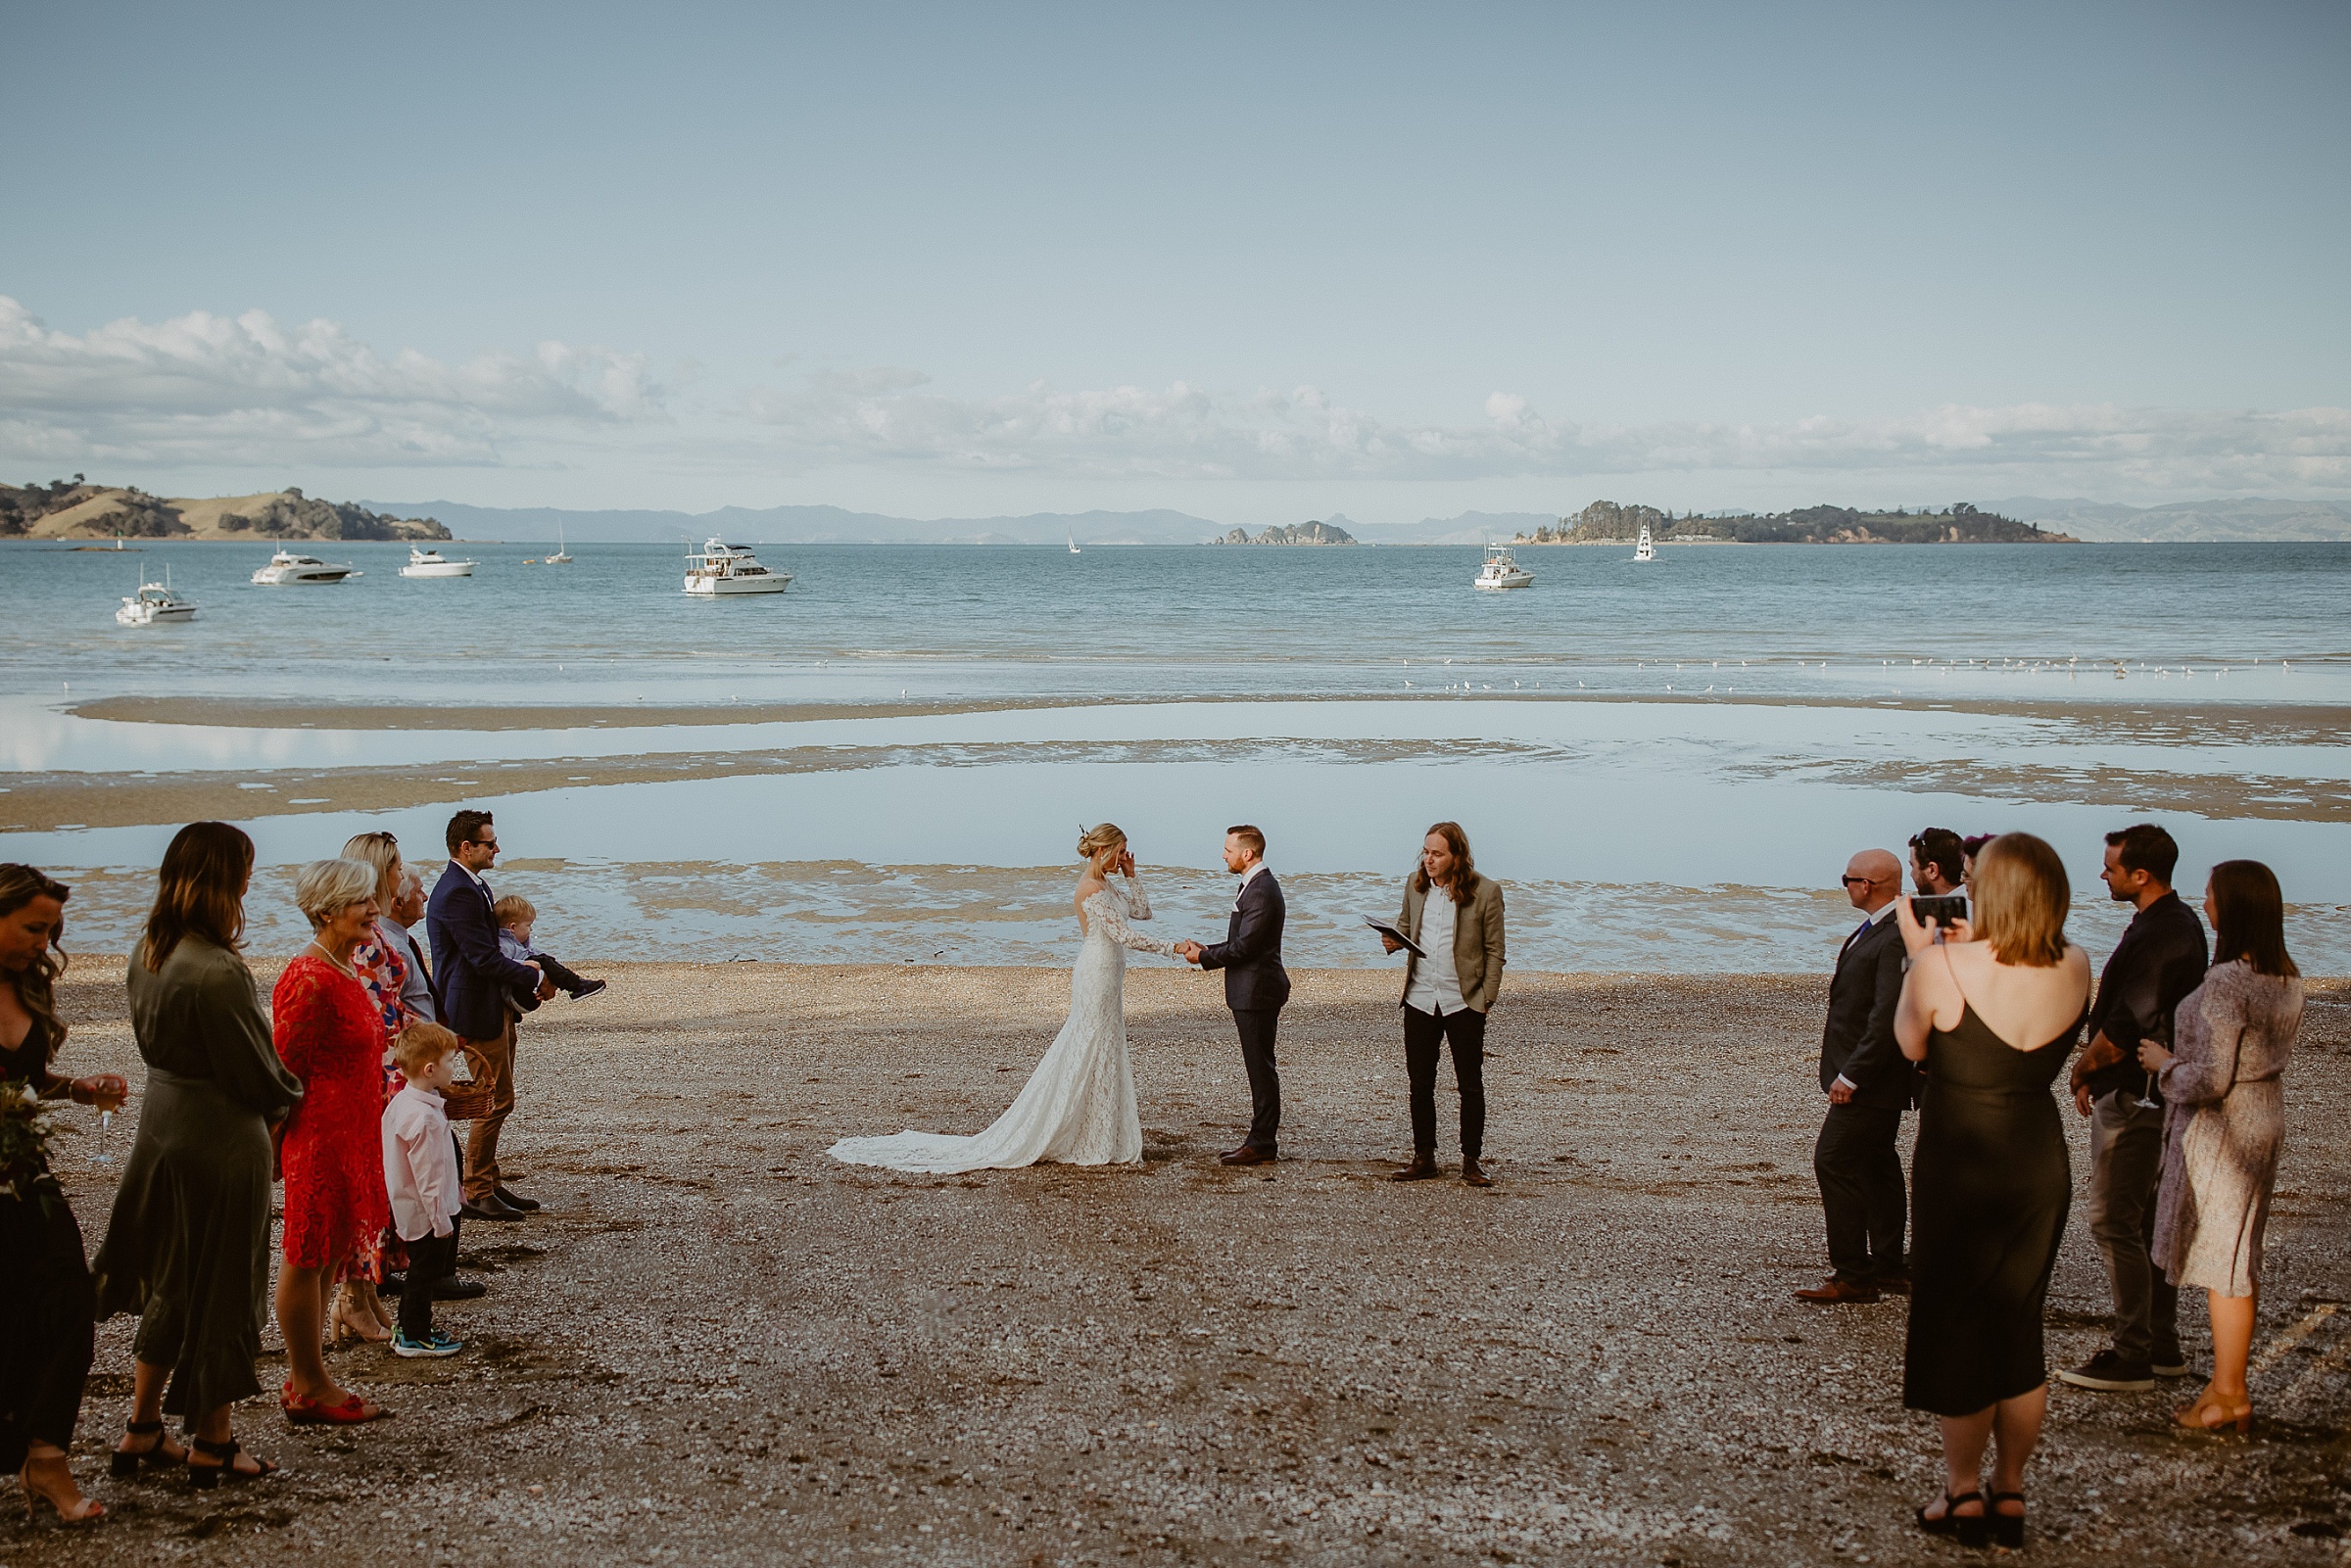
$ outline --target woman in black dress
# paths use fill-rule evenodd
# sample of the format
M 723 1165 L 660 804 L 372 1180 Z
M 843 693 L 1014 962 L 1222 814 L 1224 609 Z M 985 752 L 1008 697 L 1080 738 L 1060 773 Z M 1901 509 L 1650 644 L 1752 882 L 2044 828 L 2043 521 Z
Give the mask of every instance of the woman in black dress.
M 1913 1169 L 1915 1246 L 1903 1402 L 1940 1416 L 1946 1472 L 1943 1497 L 1916 1512 L 1920 1528 L 1974 1544 L 2023 1544 L 2023 1470 L 2039 1434 L 2047 1399 L 2041 1312 L 2071 1199 L 2070 1165 L 2051 1083 L 2064 1067 L 2085 1016 L 2089 984 L 2088 959 L 2063 935 L 2071 885 L 2051 846 L 2028 833 L 2009 833 L 1991 840 L 1977 856 L 1975 921 L 1944 932 L 1916 919 L 1907 900 L 1897 901 L 1897 918 L 1910 960 L 1895 1029 L 1905 1056 L 1928 1065 Z M 1980 1478 L 1987 1442 L 1997 1440 L 1989 1508 Z
M 17 1471 L 28 1504 L 43 1499 L 67 1522 L 94 1521 L 107 1510 L 80 1496 L 68 1459 L 94 1347 L 94 1298 L 80 1231 L 58 1183 L 36 1151 L 21 1148 L 0 1176 L 0 1466 Z M 71 890 L 27 865 L 0 865 L 0 1091 L 113 1110 L 122 1105 L 128 1086 L 114 1073 L 67 1080 L 51 1069 L 68 1029 L 55 1011 L 54 980 L 66 966 L 62 948 L 63 911 Z

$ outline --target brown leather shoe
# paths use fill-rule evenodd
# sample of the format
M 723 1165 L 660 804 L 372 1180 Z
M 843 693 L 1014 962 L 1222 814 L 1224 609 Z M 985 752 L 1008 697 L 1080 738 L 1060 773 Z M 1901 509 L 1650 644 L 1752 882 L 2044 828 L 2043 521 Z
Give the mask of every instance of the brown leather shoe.
M 1225 1165 L 1244 1166 L 1276 1163 L 1277 1155 L 1246 1144 L 1221 1157 L 1221 1163 Z
M 1405 1182 L 1438 1178 L 1442 1173 L 1432 1157 L 1415 1156 L 1408 1166 L 1391 1174 L 1388 1179 L 1397 1182 Z
M 1798 1300 L 1818 1305 L 1873 1304 L 1882 1300 L 1879 1291 L 1871 1286 L 1856 1285 L 1832 1278 L 1816 1288 L 1795 1291 L 1794 1296 Z
M 1484 1173 L 1476 1160 L 1464 1160 L 1462 1168 L 1462 1178 L 1465 1184 L 1485 1189 L 1494 1185 L 1493 1178 Z

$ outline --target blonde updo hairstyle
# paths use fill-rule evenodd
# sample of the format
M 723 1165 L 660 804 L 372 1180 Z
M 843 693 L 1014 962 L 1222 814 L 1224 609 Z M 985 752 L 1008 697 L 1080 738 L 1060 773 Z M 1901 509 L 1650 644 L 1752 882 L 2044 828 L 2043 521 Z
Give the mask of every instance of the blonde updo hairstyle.
M 1123 849 L 1127 843 L 1127 835 L 1115 824 L 1103 823 L 1083 831 L 1076 848 L 1080 857 L 1088 863 L 1089 867 L 1099 869 L 1104 853 Z
M 375 867 L 379 875 L 374 893 L 380 905 L 387 909 L 398 898 L 404 877 L 395 877 L 396 869 L 404 873 L 406 869 L 396 836 L 389 832 L 374 832 L 355 835 L 343 845 L 342 858 L 360 862 Z
M 297 905 L 310 920 L 313 931 L 323 929 L 328 918 L 339 911 L 375 895 L 379 879 L 378 868 L 361 861 L 338 858 L 313 861 L 304 866 L 296 877 L 295 893 Z

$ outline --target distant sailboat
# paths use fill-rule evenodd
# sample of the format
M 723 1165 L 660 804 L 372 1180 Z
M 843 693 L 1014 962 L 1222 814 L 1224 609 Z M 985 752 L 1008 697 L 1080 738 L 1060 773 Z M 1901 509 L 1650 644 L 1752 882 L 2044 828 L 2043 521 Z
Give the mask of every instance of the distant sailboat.
M 1655 551 L 1651 533 L 1647 525 L 1643 525 L 1640 533 L 1633 560 L 1647 562 L 1655 560 Z
M 1080 549 L 1075 543 L 1073 531 L 1068 536 L 1068 545 L 1069 552 L 1075 555 L 1082 553 Z
M 564 541 L 562 524 L 558 523 L 558 550 L 545 558 L 544 564 L 572 564 L 574 559 L 566 550 Z

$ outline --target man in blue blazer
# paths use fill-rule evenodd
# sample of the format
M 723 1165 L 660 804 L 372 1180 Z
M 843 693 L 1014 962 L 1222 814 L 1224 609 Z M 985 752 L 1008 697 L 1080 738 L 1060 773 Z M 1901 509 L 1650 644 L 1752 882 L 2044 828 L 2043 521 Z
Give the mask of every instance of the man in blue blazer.
M 1228 829 L 1223 854 L 1227 869 L 1242 878 L 1229 919 L 1227 940 L 1209 946 L 1190 940 L 1177 944 L 1178 954 L 1204 970 L 1223 969 L 1226 1000 L 1235 1021 L 1251 1089 L 1253 1113 L 1249 1134 L 1241 1146 L 1220 1158 L 1228 1165 L 1250 1165 L 1275 1162 L 1281 1106 L 1275 1047 L 1279 1011 L 1290 995 L 1291 985 L 1279 954 L 1286 911 L 1279 885 L 1263 861 L 1267 840 L 1255 826 L 1242 825 Z
M 436 1002 L 442 1023 L 482 1054 L 495 1085 L 490 1114 L 474 1120 L 467 1143 L 462 1216 L 479 1220 L 515 1220 L 540 1207 L 501 1183 L 497 1155 L 500 1133 L 514 1105 L 514 1014 L 507 999 L 533 1009 L 554 989 L 536 965 L 508 959 L 501 952 L 491 891 L 483 876 L 495 863 L 500 847 L 490 813 L 468 809 L 456 813 L 445 832 L 451 860 L 434 884 L 426 910 L 428 939 L 434 961 Z

